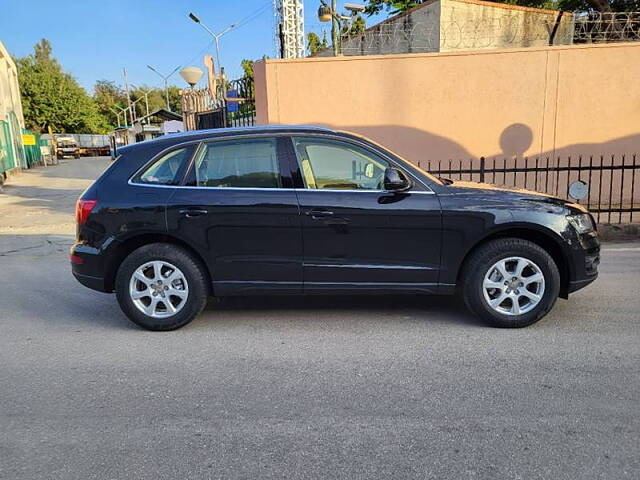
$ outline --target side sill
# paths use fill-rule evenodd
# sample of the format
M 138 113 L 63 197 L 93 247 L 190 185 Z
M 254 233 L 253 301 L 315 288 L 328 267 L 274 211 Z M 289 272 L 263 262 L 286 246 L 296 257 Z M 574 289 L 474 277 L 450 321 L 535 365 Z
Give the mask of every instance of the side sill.
M 432 295 L 452 295 L 455 291 L 455 285 L 449 284 L 427 283 L 371 283 L 367 282 L 345 283 L 323 282 L 276 282 L 254 281 L 214 281 L 212 285 L 215 296 L 285 295 L 354 295 L 409 294 Z

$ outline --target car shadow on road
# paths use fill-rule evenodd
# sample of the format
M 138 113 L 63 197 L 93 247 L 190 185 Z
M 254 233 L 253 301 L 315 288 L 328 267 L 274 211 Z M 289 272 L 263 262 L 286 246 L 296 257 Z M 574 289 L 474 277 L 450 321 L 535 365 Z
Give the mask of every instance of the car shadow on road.
M 472 326 L 483 326 L 481 322 L 465 308 L 459 298 L 446 296 L 399 295 L 353 296 L 349 295 L 327 296 L 261 296 L 212 298 L 202 315 L 201 321 L 195 322 L 200 326 L 207 326 L 217 322 L 259 321 L 264 322 L 294 321 L 307 322 L 311 321 L 330 322 L 334 321 L 365 322 L 414 322 L 453 323 Z

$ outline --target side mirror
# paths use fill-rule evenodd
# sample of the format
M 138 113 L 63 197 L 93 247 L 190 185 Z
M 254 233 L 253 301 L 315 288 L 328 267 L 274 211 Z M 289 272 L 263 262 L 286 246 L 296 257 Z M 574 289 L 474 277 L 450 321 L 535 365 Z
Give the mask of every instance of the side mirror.
M 397 192 L 403 192 L 408 190 L 412 187 L 412 183 L 406 177 L 399 169 L 392 167 L 386 167 L 384 175 L 384 186 L 385 190 Z

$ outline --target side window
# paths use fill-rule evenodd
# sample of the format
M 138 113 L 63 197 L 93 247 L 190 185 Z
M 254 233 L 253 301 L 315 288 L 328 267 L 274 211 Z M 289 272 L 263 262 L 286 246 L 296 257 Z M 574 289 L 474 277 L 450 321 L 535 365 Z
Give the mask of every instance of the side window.
M 388 162 L 360 147 L 344 142 L 313 138 L 293 137 L 296 152 L 303 176 L 306 188 L 312 189 L 355 190 L 381 190 L 384 186 L 384 170 L 389 166 Z
M 192 185 L 207 187 L 248 188 L 277 188 L 281 187 L 280 175 L 278 165 L 276 140 L 272 138 L 234 140 L 214 142 L 206 144 L 196 159 L 194 167 L 195 179 L 190 181 Z
M 183 165 L 189 160 L 193 147 L 174 150 L 168 153 L 154 163 L 145 171 L 140 175 L 138 180 L 140 183 L 166 185 L 174 185 L 178 183 L 180 179 L 178 175 L 182 170 Z

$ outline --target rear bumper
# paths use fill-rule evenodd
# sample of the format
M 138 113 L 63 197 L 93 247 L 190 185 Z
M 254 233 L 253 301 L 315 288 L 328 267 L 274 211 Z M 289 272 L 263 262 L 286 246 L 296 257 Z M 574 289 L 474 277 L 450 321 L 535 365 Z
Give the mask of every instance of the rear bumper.
M 71 271 L 78 282 L 87 287 L 94 290 L 102 292 L 108 293 L 108 291 L 105 287 L 105 283 L 103 278 L 80 274 L 74 271 Z
M 70 249 L 70 255 L 72 259 L 71 264 L 72 273 L 79 283 L 94 290 L 108 293 L 112 291 L 107 286 L 105 279 L 105 256 L 103 251 L 86 245 L 81 243 L 75 243 Z

